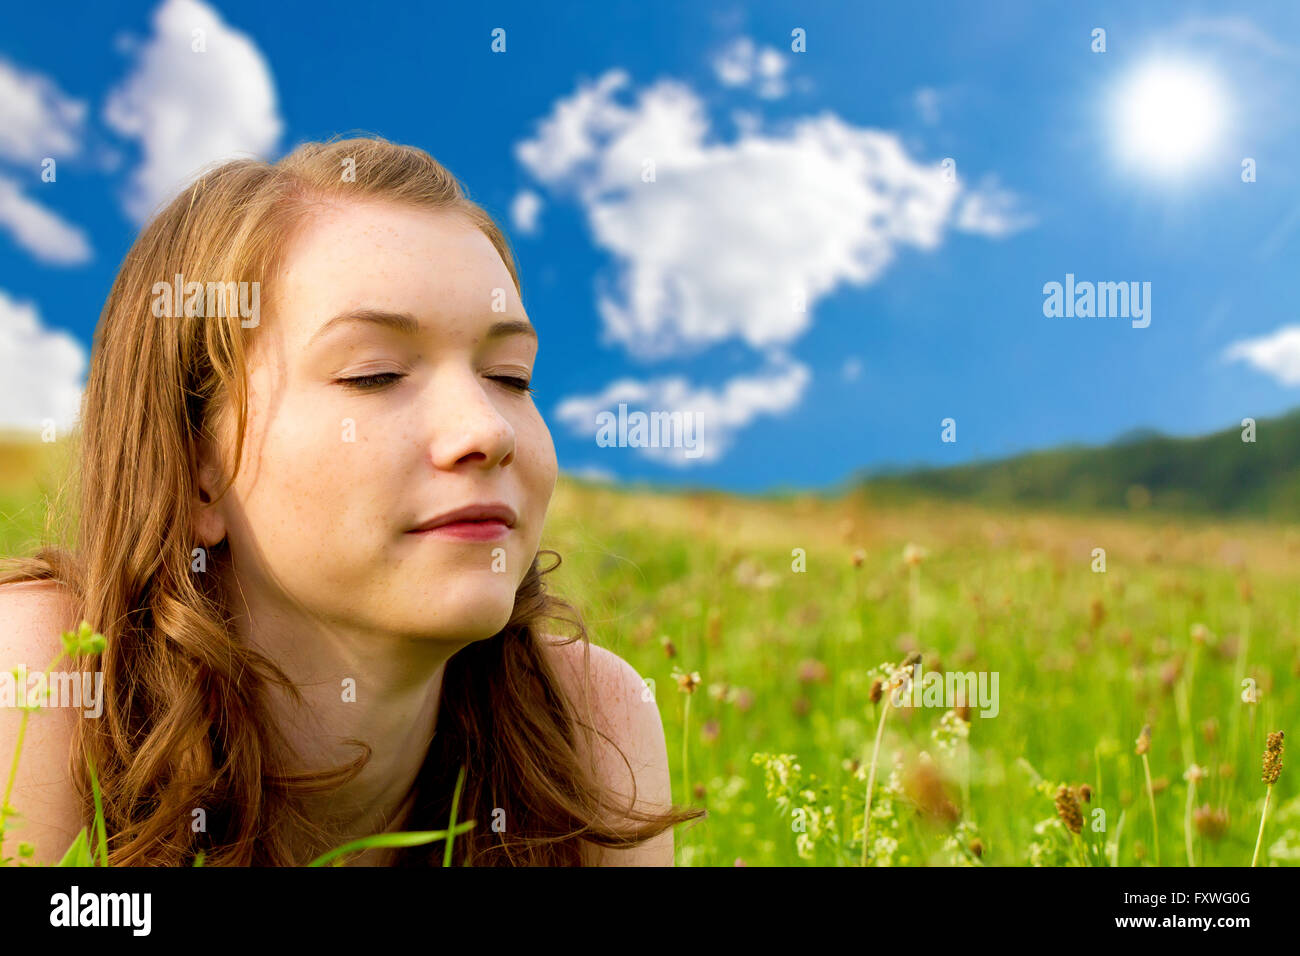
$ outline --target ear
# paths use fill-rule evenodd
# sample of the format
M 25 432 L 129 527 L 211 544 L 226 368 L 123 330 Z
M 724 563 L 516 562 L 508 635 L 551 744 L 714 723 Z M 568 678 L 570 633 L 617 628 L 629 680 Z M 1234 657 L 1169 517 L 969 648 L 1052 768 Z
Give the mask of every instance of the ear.
M 198 499 L 195 505 L 193 535 L 200 544 L 208 548 L 216 547 L 226 536 L 226 523 L 220 503 L 214 503 L 222 478 L 222 473 L 210 441 L 205 437 L 199 441 L 197 453 L 198 475 Z

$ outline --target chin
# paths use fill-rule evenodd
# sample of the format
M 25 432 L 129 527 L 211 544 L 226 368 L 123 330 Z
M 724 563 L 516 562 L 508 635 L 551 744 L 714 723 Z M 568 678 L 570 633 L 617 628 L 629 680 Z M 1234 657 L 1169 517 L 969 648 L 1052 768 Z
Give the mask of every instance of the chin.
M 516 591 L 511 581 L 503 581 L 498 585 L 469 585 L 436 589 L 430 595 L 434 603 L 426 613 L 415 615 L 415 619 L 409 621 L 410 631 L 436 639 L 476 641 L 489 639 L 497 634 L 509 621 L 514 609 Z

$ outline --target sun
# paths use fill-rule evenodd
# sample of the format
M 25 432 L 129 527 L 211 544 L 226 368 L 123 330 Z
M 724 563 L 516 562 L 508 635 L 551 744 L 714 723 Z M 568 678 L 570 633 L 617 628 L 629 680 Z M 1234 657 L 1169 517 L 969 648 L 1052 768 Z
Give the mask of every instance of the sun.
M 1121 85 L 1115 104 L 1117 145 L 1121 156 L 1130 163 L 1160 173 L 1173 173 L 1189 169 L 1205 158 L 1222 133 L 1226 114 L 1225 100 L 1219 80 L 1207 68 L 1171 61 L 1158 61 L 1147 64 Z

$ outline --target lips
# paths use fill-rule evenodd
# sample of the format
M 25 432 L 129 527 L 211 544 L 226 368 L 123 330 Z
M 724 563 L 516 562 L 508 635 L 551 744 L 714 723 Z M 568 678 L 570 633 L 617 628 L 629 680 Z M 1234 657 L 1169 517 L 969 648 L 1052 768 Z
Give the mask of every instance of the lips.
M 468 505 L 442 514 L 427 520 L 411 529 L 408 533 L 420 533 L 441 530 L 464 533 L 477 531 L 479 535 L 489 535 L 502 533 L 514 527 L 517 521 L 517 516 L 514 510 L 504 503 L 493 502 Z

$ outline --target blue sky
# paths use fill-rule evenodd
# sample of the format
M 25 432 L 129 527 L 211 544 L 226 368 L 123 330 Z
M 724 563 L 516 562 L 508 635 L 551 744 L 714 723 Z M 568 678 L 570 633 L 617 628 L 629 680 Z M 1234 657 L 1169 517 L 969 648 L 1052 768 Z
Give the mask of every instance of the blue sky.
M 506 227 L 520 262 L 525 305 L 542 338 L 534 385 L 564 470 L 627 480 L 750 491 L 834 486 L 863 468 L 963 462 L 1070 442 L 1101 443 L 1138 427 L 1192 435 L 1278 414 L 1299 403 L 1300 329 L 1295 282 L 1300 223 L 1300 9 L 1294 4 L 1095 3 L 730 4 L 434 4 L 420 10 L 350 3 L 168 2 L 16 6 L 6 11 L 0 69 L 0 425 L 31 427 L 74 410 L 93 330 L 113 275 L 147 212 L 204 162 L 241 152 L 277 159 L 299 142 L 364 130 L 427 149 Z M 1045 317 L 1045 283 L 1075 281 L 1150 283 L 1150 325 L 1136 329 L 1128 317 Z M 619 406 L 698 415 L 702 450 L 598 446 L 596 414 Z M 956 420 L 956 442 L 942 441 L 943 419 Z M 56 181 L 41 181 L 43 159 L 55 159 Z M 493 28 L 505 29 L 505 52 L 492 52 Z

